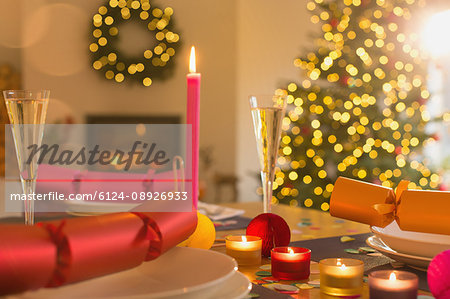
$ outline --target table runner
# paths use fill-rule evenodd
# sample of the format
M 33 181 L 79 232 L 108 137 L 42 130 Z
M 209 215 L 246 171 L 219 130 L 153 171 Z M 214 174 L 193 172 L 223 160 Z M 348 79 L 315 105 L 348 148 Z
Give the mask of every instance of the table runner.
M 350 258 L 362 260 L 364 263 L 365 271 L 365 275 L 376 270 L 397 270 L 392 267 L 391 263 L 393 260 L 387 257 L 383 256 L 376 257 L 365 254 L 351 254 L 346 252 L 345 249 L 357 249 L 360 247 L 367 247 L 365 240 L 373 234 L 370 233 L 363 234 L 351 235 L 351 237 L 356 239 L 353 241 L 344 243 L 340 241 L 340 237 L 341 236 L 292 242 L 291 241 L 290 246 L 303 247 L 311 249 L 311 260 L 318 262 L 322 259 L 329 258 Z M 427 281 L 427 276 L 426 272 L 417 270 L 406 266 L 402 269 L 396 269 L 399 270 L 405 270 L 416 274 L 419 278 L 419 289 L 429 292 Z

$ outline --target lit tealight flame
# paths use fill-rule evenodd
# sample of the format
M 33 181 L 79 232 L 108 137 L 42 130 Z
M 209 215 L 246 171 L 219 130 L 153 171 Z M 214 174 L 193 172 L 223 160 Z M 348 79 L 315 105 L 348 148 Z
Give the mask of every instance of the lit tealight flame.
M 340 267 L 340 268 L 343 272 L 346 268 L 345 264 L 342 264 Z
M 337 259 L 337 266 L 341 266 L 342 264 L 340 259 Z
M 294 254 L 294 250 L 292 248 L 288 247 L 288 252 L 291 256 L 292 255 Z
M 242 242 L 247 242 L 247 237 L 246 236 L 242 236 Z
M 196 47 L 192 46 L 190 54 L 190 60 L 189 69 L 190 73 L 195 73 L 196 71 L 196 61 L 195 52 L 195 48 Z
M 392 272 L 389 277 L 390 282 L 391 281 L 395 281 L 396 279 L 396 274 L 393 272 Z

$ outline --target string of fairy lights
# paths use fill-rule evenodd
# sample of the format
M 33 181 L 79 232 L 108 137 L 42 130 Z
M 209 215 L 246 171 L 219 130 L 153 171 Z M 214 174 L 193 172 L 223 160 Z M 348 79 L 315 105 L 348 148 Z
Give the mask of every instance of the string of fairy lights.
M 369 181 L 393 188 L 402 179 L 410 179 L 409 188 L 438 188 L 441 178 L 429 168 L 421 152 L 422 146 L 435 140 L 425 133 L 425 124 L 432 120 L 424 105 L 431 95 L 426 86 L 426 65 L 428 58 L 418 45 L 419 37 L 417 33 L 405 31 L 411 22 L 413 10 L 425 6 L 424 0 L 343 0 L 333 1 L 315 0 L 307 3 L 307 9 L 312 12 L 311 22 L 317 24 L 321 22 L 322 36 L 315 41 L 316 50 L 294 60 L 294 65 L 306 72 L 306 77 L 300 84 L 290 83 L 287 87 L 288 112 L 283 121 L 283 132 L 274 185 L 273 203 L 280 201 L 296 206 L 317 207 L 327 212 L 334 181 L 340 175 Z M 446 113 L 443 118 L 450 118 Z

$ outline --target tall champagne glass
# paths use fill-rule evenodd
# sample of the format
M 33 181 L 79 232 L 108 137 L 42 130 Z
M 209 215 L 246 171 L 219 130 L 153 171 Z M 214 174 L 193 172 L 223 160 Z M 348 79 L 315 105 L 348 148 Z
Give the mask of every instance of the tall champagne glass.
M 249 97 L 257 146 L 261 170 L 261 177 L 263 189 L 263 207 L 264 213 L 271 212 L 271 203 L 273 188 L 273 183 L 276 163 L 281 135 L 282 121 L 285 114 L 286 102 L 286 97 L 282 95 L 262 95 L 258 96 L 251 96 Z
M 35 193 L 37 173 L 37 155 L 34 155 L 32 159 L 29 159 L 32 148 L 31 145 L 35 144 L 40 148 L 42 140 L 49 97 L 49 90 L 38 91 L 18 90 L 7 90 L 3 91 L 15 146 L 23 191 L 26 196 L 24 203 L 25 224 L 30 225 L 34 225 L 34 201 L 28 196 Z

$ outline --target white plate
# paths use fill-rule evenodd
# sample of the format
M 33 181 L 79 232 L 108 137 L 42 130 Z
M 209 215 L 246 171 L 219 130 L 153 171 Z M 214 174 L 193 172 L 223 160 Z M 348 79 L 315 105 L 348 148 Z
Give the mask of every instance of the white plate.
M 374 236 L 370 236 L 366 241 L 369 246 L 381 252 L 386 256 L 391 258 L 395 260 L 406 264 L 412 267 L 423 271 L 427 271 L 428 266 L 432 259 L 433 258 L 417 256 L 401 253 L 398 252 L 392 249 L 381 241 L 378 237 Z
M 19 299 L 31 298 L 35 299 L 40 298 L 50 299 L 55 298 L 83 298 L 113 298 L 118 299 L 131 298 L 135 299 L 148 298 L 181 298 L 185 299 L 204 298 L 217 298 L 215 294 L 221 292 L 223 283 L 229 281 L 235 287 L 241 289 L 245 287 L 241 276 L 236 276 L 237 266 L 235 260 L 228 256 L 214 251 L 182 247 L 176 247 L 153 261 L 146 262 L 135 268 L 129 270 L 90 280 L 57 288 L 42 289 L 14 296 L 6 297 Z M 250 281 L 245 280 L 247 289 Z
M 400 252 L 417 256 L 431 257 L 431 258 L 443 251 L 450 249 L 450 236 L 448 235 L 423 233 L 406 231 L 402 231 L 399 227 L 396 220 L 384 228 L 376 227 L 372 226 L 371 229 L 373 233 L 377 236 L 387 245 L 398 252 Z
M 99 202 L 77 201 L 69 201 L 65 203 L 68 205 L 67 212 L 84 214 L 89 215 L 95 215 L 108 213 L 125 212 L 129 211 L 139 206 L 141 204 L 126 203 L 104 202 L 106 201 Z

